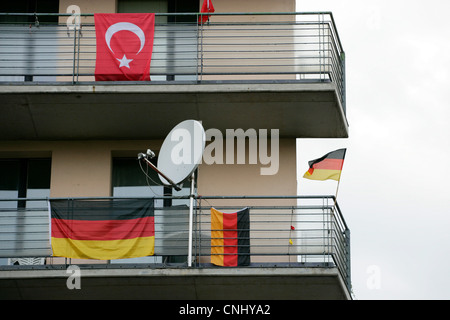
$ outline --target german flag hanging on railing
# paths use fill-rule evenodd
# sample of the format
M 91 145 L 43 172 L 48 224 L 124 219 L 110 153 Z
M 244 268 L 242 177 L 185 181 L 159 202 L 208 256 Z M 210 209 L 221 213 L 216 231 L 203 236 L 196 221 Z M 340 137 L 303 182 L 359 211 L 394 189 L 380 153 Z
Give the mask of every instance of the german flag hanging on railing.
M 249 230 L 250 226 L 249 211 L 249 207 L 233 213 L 224 213 L 219 211 L 214 208 L 211 208 L 211 263 L 220 266 L 229 266 L 233 267 L 240 266 L 246 266 L 250 264 L 250 243 Z
M 339 181 L 340 179 L 342 169 L 346 152 L 346 149 L 339 149 L 325 155 L 322 157 L 308 162 L 309 166 L 309 170 L 305 173 L 303 177 L 307 179 L 314 180 L 321 180 L 321 181 L 329 179 Z
M 130 258 L 154 255 L 154 199 L 144 200 L 137 199 L 129 200 L 109 199 L 107 200 L 51 200 L 51 237 L 53 256 L 84 259 L 95 259 L 104 260 Z

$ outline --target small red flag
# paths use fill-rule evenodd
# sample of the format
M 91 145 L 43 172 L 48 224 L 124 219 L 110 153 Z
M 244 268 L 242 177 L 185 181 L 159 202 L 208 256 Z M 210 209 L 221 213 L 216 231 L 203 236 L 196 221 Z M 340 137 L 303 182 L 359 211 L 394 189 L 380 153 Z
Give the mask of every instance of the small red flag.
M 153 47 L 155 15 L 154 13 L 143 13 L 135 14 L 120 13 L 116 14 L 94 14 L 96 37 L 96 56 L 95 81 L 150 81 L 150 67 Z
M 215 12 L 215 10 L 211 0 L 204 0 L 200 13 L 211 13 Z M 207 22 L 210 16 L 211 15 L 200 15 L 199 18 L 198 22 L 199 24 L 203 24 Z

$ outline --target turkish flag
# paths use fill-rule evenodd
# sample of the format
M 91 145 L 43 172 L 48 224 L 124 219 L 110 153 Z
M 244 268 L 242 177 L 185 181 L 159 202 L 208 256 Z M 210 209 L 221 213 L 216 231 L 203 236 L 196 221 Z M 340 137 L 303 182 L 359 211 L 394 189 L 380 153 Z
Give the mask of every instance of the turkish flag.
M 153 48 L 155 16 L 155 13 L 142 13 L 136 14 L 119 13 L 115 14 L 94 14 L 96 37 L 96 56 L 95 81 L 150 81 L 150 67 Z

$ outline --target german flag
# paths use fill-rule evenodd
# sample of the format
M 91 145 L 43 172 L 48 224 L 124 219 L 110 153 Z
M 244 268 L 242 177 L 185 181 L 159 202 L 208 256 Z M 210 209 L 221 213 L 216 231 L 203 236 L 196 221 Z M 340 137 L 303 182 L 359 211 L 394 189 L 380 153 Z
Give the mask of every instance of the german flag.
M 250 243 L 249 230 L 250 226 L 249 213 L 249 209 L 246 208 L 234 213 L 223 213 L 211 207 L 211 261 L 214 265 L 223 266 L 229 266 L 233 267 L 240 266 L 246 266 L 250 264 Z
M 323 181 L 329 179 L 339 181 L 343 165 L 346 152 L 346 149 L 339 149 L 325 155 L 322 157 L 308 162 L 309 166 L 309 170 L 305 173 L 303 177 L 307 179 L 314 180 L 319 180 Z
M 104 260 L 130 258 L 154 255 L 154 200 L 126 200 L 112 199 L 110 200 L 51 200 L 51 239 L 53 256 L 83 259 L 95 259 Z

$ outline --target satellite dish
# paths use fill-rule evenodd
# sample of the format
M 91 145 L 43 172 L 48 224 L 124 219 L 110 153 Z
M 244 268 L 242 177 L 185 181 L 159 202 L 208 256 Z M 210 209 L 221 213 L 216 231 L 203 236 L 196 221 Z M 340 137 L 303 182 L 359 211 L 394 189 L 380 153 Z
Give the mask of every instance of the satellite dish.
M 173 128 L 167 136 L 163 143 L 159 153 L 157 167 L 152 164 L 148 159 L 154 158 L 155 154 L 151 150 L 147 150 L 147 153 L 138 153 L 138 160 L 144 159 L 150 167 L 158 173 L 159 177 L 163 184 L 172 186 L 177 191 L 181 190 L 180 185 L 187 179 L 192 177 L 190 189 L 189 222 L 188 257 L 188 267 L 192 266 L 193 221 L 194 193 L 194 172 L 200 163 L 202 158 L 205 146 L 206 135 L 202 125 L 199 121 L 193 120 L 185 120 Z
M 199 121 L 193 120 L 185 120 L 174 127 L 167 136 L 163 143 L 159 153 L 157 166 L 159 171 L 172 181 L 170 182 L 163 176 L 159 173 L 159 177 L 163 184 L 168 185 L 175 183 L 176 185 L 180 184 L 192 175 L 200 163 L 202 158 L 205 146 L 206 136 L 203 126 Z

